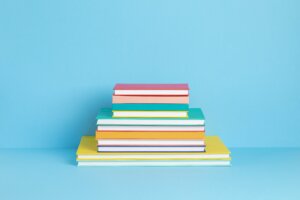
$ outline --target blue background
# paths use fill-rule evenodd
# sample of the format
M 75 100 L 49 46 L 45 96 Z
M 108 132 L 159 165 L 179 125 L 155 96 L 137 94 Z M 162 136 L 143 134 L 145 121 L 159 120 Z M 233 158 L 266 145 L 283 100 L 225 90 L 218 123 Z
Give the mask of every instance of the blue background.
M 109 0 L 105 1 L 97 0 L 80 1 L 76 0 L 0 0 L 0 178 L 0 199 L 81 199 L 179 199 L 234 199 L 265 200 L 300 199 L 299 184 L 300 147 L 300 139 L 300 0 L 215 0 L 208 1 L 188 0 Z M 96 115 L 101 107 L 110 107 L 113 85 L 120 82 L 127 83 L 167 83 L 188 82 L 191 88 L 191 107 L 203 107 L 207 121 L 207 135 L 219 134 L 232 152 L 232 167 L 114 167 L 76 167 L 76 149 L 82 135 L 95 133 Z
M 101 107 L 111 106 L 112 89 L 115 83 L 167 83 L 188 82 L 191 88 L 191 107 L 203 107 L 207 120 L 207 134 L 220 135 L 229 147 L 293 147 L 300 146 L 300 81 L 300 3 L 296 0 L 257 0 L 241 1 L 237 0 L 187 1 L 172 0 L 126 1 L 79 1 L 69 0 L 29 1 L 0 0 L 0 120 L 0 148 L 45 148 L 76 147 L 82 135 L 94 133 L 96 114 Z

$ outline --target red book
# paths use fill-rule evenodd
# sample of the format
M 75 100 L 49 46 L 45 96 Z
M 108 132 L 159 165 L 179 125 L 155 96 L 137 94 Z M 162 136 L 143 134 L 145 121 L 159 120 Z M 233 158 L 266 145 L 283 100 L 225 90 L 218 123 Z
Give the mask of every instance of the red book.
M 115 95 L 164 95 L 162 96 L 169 95 L 188 95 L 189 93 L 189 89 L 188 84 L 116 84 L 114 88 Z

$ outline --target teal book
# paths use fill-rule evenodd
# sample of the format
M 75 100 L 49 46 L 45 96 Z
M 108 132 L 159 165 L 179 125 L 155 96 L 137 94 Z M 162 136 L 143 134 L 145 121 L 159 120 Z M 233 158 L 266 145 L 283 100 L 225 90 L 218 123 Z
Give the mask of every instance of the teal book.
M 97 124 L 100 125 L 168 125 L 200 125 L 204 125 L 205 123 L 205 119 L 202 110 L 199 108 L 189 108 L 188 111 L 188 118 L 135 118 L 114 118 L 113 116 L 112 109 L 108 108 L 102 108 L 97 116 Z
M 124 111 L 128 111 L 132 110 L 137 111 L 188 111 L 189 107 L 189 104 L 113 104 L 112 106 L 112 110 Z

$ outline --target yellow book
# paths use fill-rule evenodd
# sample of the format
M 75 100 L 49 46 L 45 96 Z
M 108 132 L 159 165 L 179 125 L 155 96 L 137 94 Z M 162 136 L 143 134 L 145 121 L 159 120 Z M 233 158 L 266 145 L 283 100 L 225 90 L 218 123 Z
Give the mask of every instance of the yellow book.
M 206 136 L 206 152 L 166 152 L 162 153 L 154 152 L 149 153 L 141 152 L 115 152 L 113 153 L 97 152 L 97 141 L 94 136 L 83 136 L 77 151 L 77 161 L 107 161 L 126 160 L 126 161 L 133 160 L 231 160 L 230 156 L 230 152 L 228 149 L 223 143 L 218 136 Z
M 187 120 L 188 116 L 188 112 L 186 111 L 123 111 L 113 110 L 113 118 L 186 118 Z
M 205 132 L 190 132 L 186 131 L 180 132 L 175 131 L 171 132 L 161 131 L 127 131 L 129 132 L 123 131 L 96 131 L 96 139 L 204 139 L 205 135 Z

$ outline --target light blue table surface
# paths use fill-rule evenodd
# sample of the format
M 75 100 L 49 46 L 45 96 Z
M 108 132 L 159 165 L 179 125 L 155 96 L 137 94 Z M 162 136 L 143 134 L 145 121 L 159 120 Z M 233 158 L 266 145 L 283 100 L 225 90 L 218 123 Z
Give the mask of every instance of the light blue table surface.
M 267 199 L 300 199 L 300 148 L 237 148 L 231 149 L 233 159 L 231 167 L 77 167 L 75 160 L 75 149 L 62 149 L 58 150 L 48 149 L 0 149 L 0 158 L 1 162 L 0 169 L 0 199 L 82 199 L 196 199 Z

